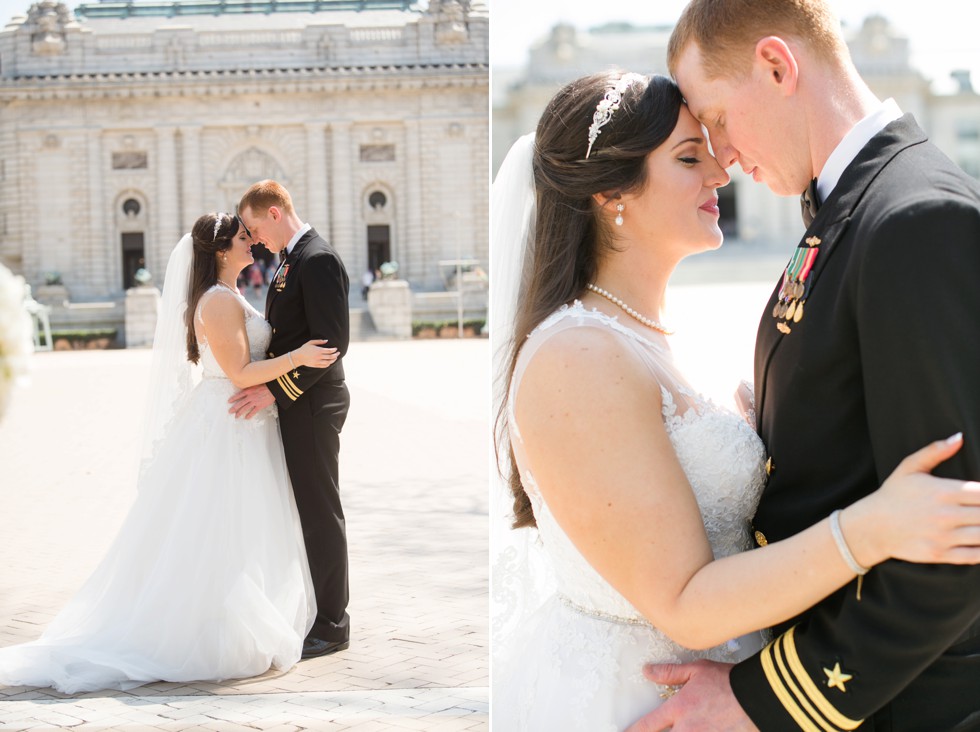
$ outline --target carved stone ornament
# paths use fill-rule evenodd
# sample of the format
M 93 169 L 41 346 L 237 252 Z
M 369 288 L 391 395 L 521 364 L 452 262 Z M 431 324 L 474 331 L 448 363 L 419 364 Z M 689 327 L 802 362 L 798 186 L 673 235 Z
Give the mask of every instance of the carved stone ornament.
M 112 168 L 116 170 L 125 169 L 146 169 L 148 166 L 148 157 L 146 151 L 122 151 L 122 152 L 112 152 Z
M 267 153 L 255 147 L 250 147 L 235 157 L 228 166 L 220 184 L 223 188 L 242 191 L 258 180 L 271 179 L 276 180 L 288 187 L 289 179 L 283 168 L 276 159 Z
M 371 144 L 360 146 L 360 162 L 390 162 L 396 160 L 395 150 L 395 146 L 390 144 Z
M 436 22 L 435 31 L 435 39 L 438 44 L 443 45 L 465 43 L 468 38 L 466 18 L 469 7 L 469 0 L 430 0 L 427 13 L 435 18 Z
M 35 54 L 43 56 L 55 56 L 64 53 L 66 47 L 65 28 L 71 21 L 68 8 L 65 4 L 54 2 L 54 0 L 43 0 L 32 5 L 28 13 L 28 26 L 32 28 L 32 49 Z

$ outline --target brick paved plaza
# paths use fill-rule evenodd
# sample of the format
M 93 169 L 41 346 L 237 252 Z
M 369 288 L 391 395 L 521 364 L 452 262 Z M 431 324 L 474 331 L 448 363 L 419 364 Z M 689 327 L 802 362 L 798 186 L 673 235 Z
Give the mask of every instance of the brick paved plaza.
M 342 440 L 341 475 L 350 542 L 352 643 L 349 650 L 300 663 L 290 672 L 223 684 L 152 684 L 127 692 L 98 692 L 70 697 L 48 690 L 0 687 L 0 729 L 149 730 L 427 730 L 488 730 L 487 439 L 489 345 L 486 340 L 353 343 L 345 364 L 353 402 Z M 31 388 L 18 390 L 0 429 L 0 647 L 35 638 L 101 558 L 132 501 L 149 350 L 37 353 Z

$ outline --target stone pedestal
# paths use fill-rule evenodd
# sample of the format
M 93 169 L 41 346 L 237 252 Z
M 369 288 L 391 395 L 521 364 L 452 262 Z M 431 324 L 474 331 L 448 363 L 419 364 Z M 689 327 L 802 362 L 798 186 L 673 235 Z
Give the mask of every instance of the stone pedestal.
M 152 346 L 160 300 L 160 292 L 156 287 L 148 286 L 133 287 L 126 291 L 125 310 L 125 344 L 127 348 Z
M 34 295 L 35 299 L 43 305 L 53 308 L 63 308 L 66 302 L 70 301 L 70 294 L 68 288 L 63 285 L 39 285 Z
M 412 337 L 412 295 L 407 280 L 379 280 L 372 284 L 368 293 L 368 310 L 379 334 L 406 339 Z

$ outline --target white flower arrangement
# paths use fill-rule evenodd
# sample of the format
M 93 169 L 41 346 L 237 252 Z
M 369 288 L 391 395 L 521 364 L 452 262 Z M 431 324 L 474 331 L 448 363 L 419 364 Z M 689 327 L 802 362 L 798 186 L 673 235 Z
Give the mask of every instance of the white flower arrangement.
M 26 381 L 29 359 L 33 352 L 32 321 L 24 306 L 26 287 L 22 277 L 14 275 L 0 264 L 0 418 L 3 414 L 15 383 Z

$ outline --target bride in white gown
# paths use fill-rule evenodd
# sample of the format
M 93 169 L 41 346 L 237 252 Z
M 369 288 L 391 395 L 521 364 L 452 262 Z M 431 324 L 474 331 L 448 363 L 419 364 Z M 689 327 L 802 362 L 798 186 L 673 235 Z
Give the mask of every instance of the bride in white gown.
M 316 612 L 300 524 L 284 460 L 274 407 L 249 420 L 235 420 L 226 401 L 238 388 L 270 380 L 298 365 L 323 367 L 334 361 L 337 353 L 312 341 L 288 356 L 264 361 L 272 329 L 233 287 L 239 272 L 252 261 L 249 236 L 233 215 L 208 214 L 200 218 L 171 254 L 155 339 L 147 426 L 136 500 L 110 550 L 89 579 L 35 642 L 0 649 L 0 684 L 53 687 L 65 693 L 111 688 L 127 689 L 154 681 L 220 680 L 253 676 L 272 668 L 286 669 L 296 663 Z M 191 359 L 200 361 L 203 379 L 193 372 Z
M 670 79 L 612 72 L 579 79 L 560 90 L 543 114 L 536 133 L 515 143 L 493 186 L 493 305 L 498 405 L 498 456 L 508 463 L 515 532 L 495 534 L 492 728 L 501 732 L 613 732 L 626 728 L 672 693 L 643 679 L 644 662 L 684 662 L 702 658 L 736 663 L 757 651 L 767 639 L 761 629 L 793 616 L 855 578 L 852 560 L 867 568 L 891 556 L 913 561 L 936 561 L 916 543 L 925 538 L 949 548 L 957 541 L 942 531 L 940 492 L 959 486 L 921 474 L 959 449 L 960 438 L 935 443 L 906 460 L 879 491 L 792 538 L 751 552 L 750 522 L 766 479 L 766 450 L 747 419 L 714 406 L 689 386 L 672 361 L 667 329 L 658 322 L 667 280 L 680 258 L 721 245 L 716 190 L 730 179 L 710 154 L 702 131 Z M 839 543 L 830 527 L 839 520 L 844 532 Z M 961 490 L 959 502 L 977 501 Z

